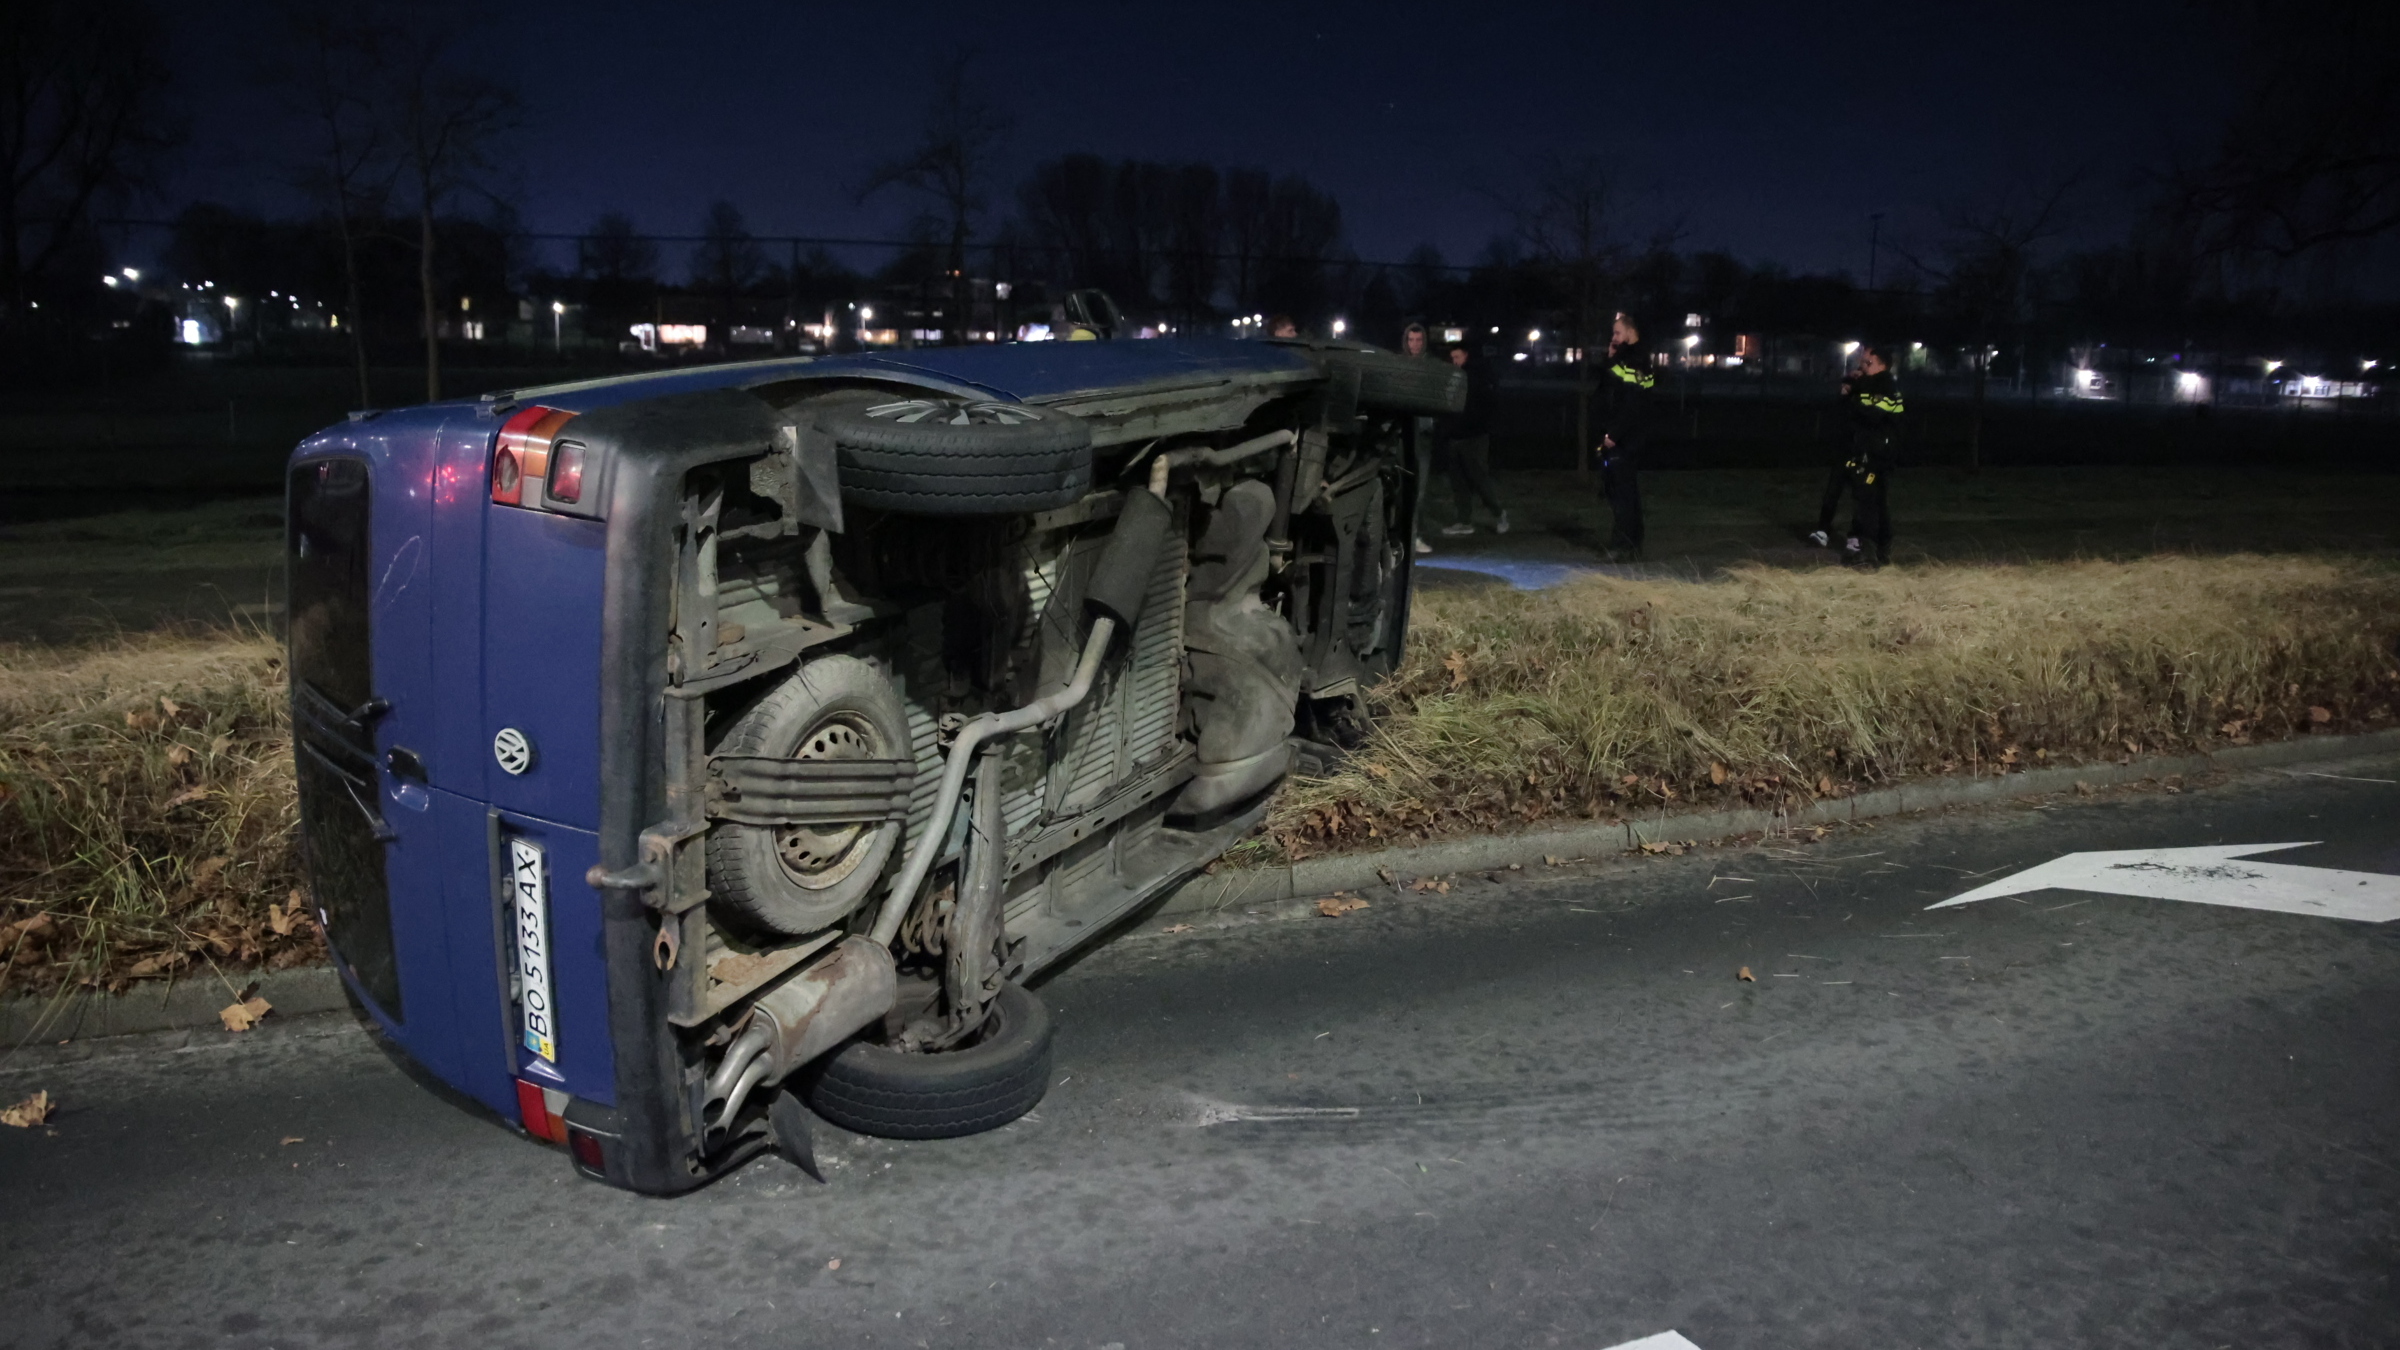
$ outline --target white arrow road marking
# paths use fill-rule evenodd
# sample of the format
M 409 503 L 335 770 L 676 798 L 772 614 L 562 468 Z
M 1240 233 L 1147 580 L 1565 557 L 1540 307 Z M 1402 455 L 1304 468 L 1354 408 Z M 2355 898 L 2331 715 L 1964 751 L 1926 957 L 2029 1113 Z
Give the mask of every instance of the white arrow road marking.
M 1675 1331 L 1670 1330 L 1611 1347 L 1607 1350 L 1700 1350 L 1695 1344 Z
M 2091 891 L 2379 923 L 2400 919 L 2400 876 L 2283 864 L 2235 861 L 2257 854 L 2307 846 L 2306 842 L 2072 853 L 1928 907 L 1938 909 L 2049 888 Z

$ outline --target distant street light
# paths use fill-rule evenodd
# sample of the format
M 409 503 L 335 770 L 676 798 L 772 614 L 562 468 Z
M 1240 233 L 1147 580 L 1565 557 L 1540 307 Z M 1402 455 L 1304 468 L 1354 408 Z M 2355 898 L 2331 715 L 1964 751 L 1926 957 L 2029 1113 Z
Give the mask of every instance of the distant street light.
M 139 282 L 141 275 L 140 270 L 130 267 L 121 269 L 121 274 L 126 281 Z
M 565 307 L 563 301 L 554 300 L 550 308 L 553 315 L 554 325 L 554 354 L 563 352 L 562 324 Z
M 1527 341 L 1530 343 L 1538 343 L 1541 339 L 1541 330 L 1537 329 L 1529 330 Z
M 1332 321 L 1331 330 L 1333 336 L 1340 337 L 1346 332 L 1346 321 L 1337 317 Z

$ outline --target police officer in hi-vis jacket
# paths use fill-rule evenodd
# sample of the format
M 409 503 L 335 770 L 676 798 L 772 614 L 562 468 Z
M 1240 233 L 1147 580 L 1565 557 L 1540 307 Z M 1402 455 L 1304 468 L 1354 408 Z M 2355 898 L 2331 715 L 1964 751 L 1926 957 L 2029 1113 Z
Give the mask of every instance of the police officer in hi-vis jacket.
M 1840 388 L 1850 435 L 1849 455 L 1830 475 L 1821 500 L 1818 528 L 1809 538 L 1820 547 L 1831 547 L 1833 521 L 1845 489 L 1853 500 L 1852 518 L 1841 558 L 1846 565 L 1888 565 L 1892 532 L 1888 503 L 1888 488 L 1904 404 L 1883 345 L 1874 343 L 1864 347 L 1858 369 Z
M 1595 449 L 1601 466 L 1601 489 L 1613 512 L 1613 528 L 1608 554 L 1611 561 L 1636 561 L 1641 555 L 1645 531 L 1637 476 L 1638 458 L 1645 441 L 1655 377 L 1634 316 L 1618 312 L 1613 323 L 1608 359 L 1600 384 L 1604 396 L 1600 443 Z

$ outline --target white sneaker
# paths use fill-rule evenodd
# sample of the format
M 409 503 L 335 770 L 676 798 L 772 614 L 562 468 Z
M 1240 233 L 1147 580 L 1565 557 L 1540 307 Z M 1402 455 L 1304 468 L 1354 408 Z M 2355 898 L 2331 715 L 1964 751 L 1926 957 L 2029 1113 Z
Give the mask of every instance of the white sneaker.
M 1862 550 L 1862 542 L 1860 538 L 1854 536 L 1847 539 L 1844 546 L 1844 551 L 1851 555 L 1859 555 Z
M 1470 523 L 1458 522 L 1443 527 L 1440 533 L 1445 536 L 1455 537 L 1470 536 L 1475 533 L 1475 529 Z
M 1503 509 L 1499 515 L 1493 531 L 1497 534 L 1504 535 L 1510 532 L 1510 520 L 1507 512 Z
M 1830 547 L 1830 539 L 1828 533 L 1822 529 L 1810 533 L 1807 537 L 1814 546 L 1821 547 Z
M 1431 554 L 1434 550 L 1423 538 L 1419 537 L 1414 540 L 1414 550 L 1416 554 L 1421 555 Z

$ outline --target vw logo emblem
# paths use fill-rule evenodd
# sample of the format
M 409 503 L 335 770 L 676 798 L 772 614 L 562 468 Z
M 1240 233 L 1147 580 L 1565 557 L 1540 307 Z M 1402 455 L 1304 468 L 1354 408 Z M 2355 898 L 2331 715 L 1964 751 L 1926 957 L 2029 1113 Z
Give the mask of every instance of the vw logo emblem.
M 501 730 L 494 739 L 493 747 L 496 759 L 503 770 L 513 776 L 524 775 L 532 766 L 534 754 L 532 744 L 522 732 L 510 726 Z

